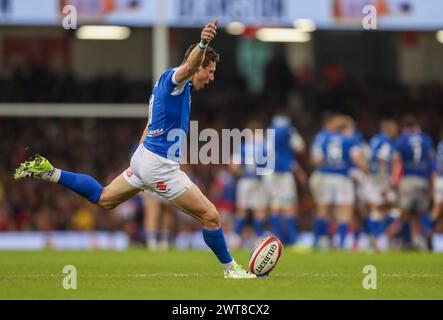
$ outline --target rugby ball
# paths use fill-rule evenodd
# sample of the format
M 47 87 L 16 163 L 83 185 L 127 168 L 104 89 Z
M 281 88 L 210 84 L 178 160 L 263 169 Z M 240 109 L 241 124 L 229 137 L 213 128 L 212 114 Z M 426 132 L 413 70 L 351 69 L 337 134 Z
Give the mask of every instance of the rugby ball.
M 253 274 L 262 276 L 269 274 L 277 264 L 281 256 L 283 248 L 281 241 L 277 237 L 271 236 L 263 239 L 255 246 L 249 260 L 249 269 Z

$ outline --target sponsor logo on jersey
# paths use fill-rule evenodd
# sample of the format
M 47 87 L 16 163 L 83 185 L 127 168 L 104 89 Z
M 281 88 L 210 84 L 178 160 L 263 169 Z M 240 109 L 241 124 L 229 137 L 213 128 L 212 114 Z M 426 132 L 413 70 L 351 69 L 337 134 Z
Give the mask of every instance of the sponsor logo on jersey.
M 127 177 L 131 178 L 130 177 L 134 174 L 133 173 L 130 169 L 127 169 L 126 172 Z
M 150 137 L 155 137 L 161 135 L 163 132 L 163 128 L 158 128 L 160 129 L 153 130 L 149 130 L 147 136 Z

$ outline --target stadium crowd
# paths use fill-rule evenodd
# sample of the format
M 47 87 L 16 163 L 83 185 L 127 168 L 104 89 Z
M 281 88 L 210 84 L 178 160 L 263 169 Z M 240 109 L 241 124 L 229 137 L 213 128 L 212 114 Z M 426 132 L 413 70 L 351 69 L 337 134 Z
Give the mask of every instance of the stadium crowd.
M 351 116 L 355 121 L 356 127 L 367 142 L 379 131 L 379 123 L 383 118 L 402 119 L 404 114 L 413 114 L 417 122 L 433 140 L 434 148 L 443 135 L 443 89 L 441 84 L 431 83 L 421 86 L 405 86 L 394 83 L 385 83 L 369 78 L 355 78 L 348 76 L 337 66 L 327 66 L 317 75 L 308 68 L 292 75 L 284 65 L 280 68 L 272 68 L 267 72 L 264 92 L 257 94 L 250 91 L 241 76 L 234 74 L 220 73 L 216 84 L 206 90 L 193 96 L 193 110 L 190 119 L 199 121 L 199 129 L 210 128 L 246 128 L 251 120 L 258 121 L 264 129 L 269 126 L 276 110 L 284 110 L 307 146 L 305 153 L 297 157 L 297 162 L 304 172 L 297 176 L 298 204 L 298 231 L 315 229 L 315 222 L 318 212 L 314 196 L 308 186 L 307 179 L 316 170 L 308 152 L 315 136 L 322 128 L 321 117 L 327 110 Z M 83 118 L 79 119 L 35 118 L 12 118 L 2 117 L 0 124 L 0 231 L 25 230 L 125 230 L 135 243 L 144 243 L 145 237 L 143 195 L 121 205 L 110 213 L 92 205 L 74 194 L 56 185 L 50 185 L 37 181 L 15 182 L 12 177 L 13 169 L 36 152 L 47 156 L 55 166 L 78 172 L 86 172 L 98 178 L 103 183 L 108 182 L 127 168 L 132 146 L 138 142 L 145 125 L 145 120 Z M 40 69 L 25 73 L 19 71 L 0 79 L 0 102 L 146 102 L 150 90 L 145 81 L 131 82 L 119 77 L 102 78 L 91 81 L 81 81 L 69 75 L 56 75 Z M 217 165 L 191 165 L 187 169 L 194 180 L 218 207 L 223 217 L 235 215 L 236 181 L 240 178 L 230 168 Z M 198 225 L 181 213 L 173 226 L 170 234 L 180 237 L 186 232 L 198 231 Z M 227 232 L 233 234 L 239 223 L 232 218 L 224 218 Z M 246 238 L 257 231 L 254 226 L 243 230 L 242 236 Z M 334 232 L 338 225 L 331 225 L 328 232 Z M 263 228 L 271 230 L 271 223 L 265 223 Z M 285 61 L 276 61 L 278 65 Z

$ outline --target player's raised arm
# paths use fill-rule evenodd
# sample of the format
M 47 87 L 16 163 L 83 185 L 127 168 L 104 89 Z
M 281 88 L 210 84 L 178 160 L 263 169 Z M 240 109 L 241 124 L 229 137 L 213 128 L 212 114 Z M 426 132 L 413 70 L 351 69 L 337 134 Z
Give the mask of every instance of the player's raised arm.
M 217 29 L 218 20 L 216 19 L 204 27 L 201 33 L 201 40 L 199 44 L 192 50 L 189 56 L 185 62 L 178 68 L 175 74 L 175 81 L 178 83 L 182 83 L 190 79 L 195 73 L 199 71 L 205 56 L 206 49 L 211 41 L 213 40 L 217 33 L 216 29 Z

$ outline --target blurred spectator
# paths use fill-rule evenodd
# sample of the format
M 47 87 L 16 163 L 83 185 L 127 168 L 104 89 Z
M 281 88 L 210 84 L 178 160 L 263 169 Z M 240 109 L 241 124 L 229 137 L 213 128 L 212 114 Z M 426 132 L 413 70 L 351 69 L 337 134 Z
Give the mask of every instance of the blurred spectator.
M 72 227 L 74 230 L 81 231 L 91 231 L 95 228 L 92 212 L 90 211 L 86 208 L 80 208 L 74 212 L 73 219 L 73 223 Z

